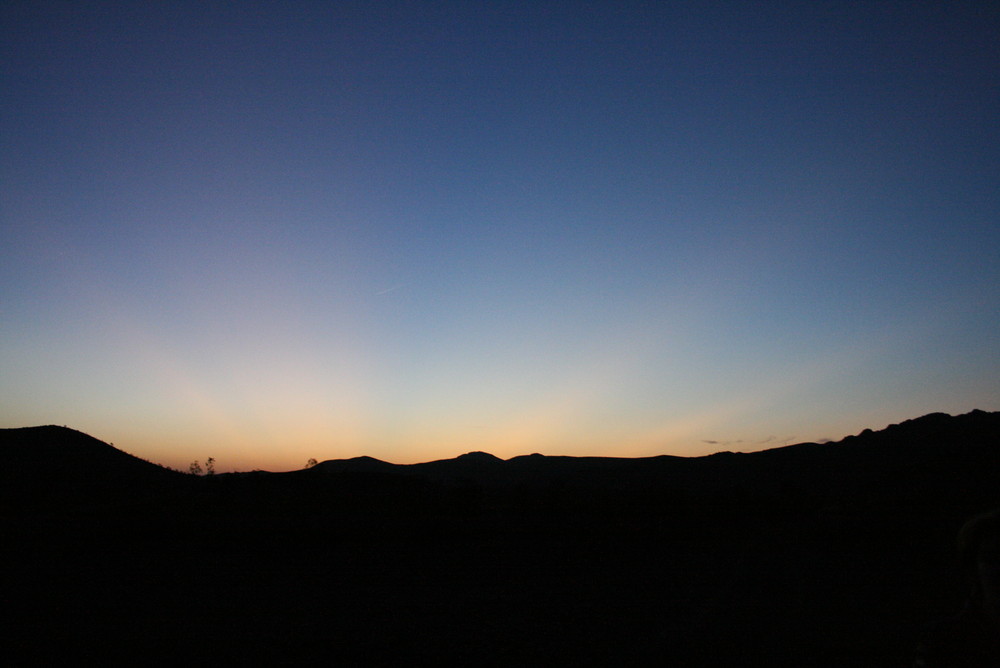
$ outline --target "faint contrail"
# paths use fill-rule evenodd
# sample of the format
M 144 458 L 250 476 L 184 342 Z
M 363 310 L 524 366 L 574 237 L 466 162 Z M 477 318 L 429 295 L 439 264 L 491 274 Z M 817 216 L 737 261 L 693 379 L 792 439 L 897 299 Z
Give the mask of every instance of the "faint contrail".
M 375 297 L 376 296 L 384 295 L 395 291 L 402 288 L 404 284 L 399 284 L 382 290 L 375 293 Z

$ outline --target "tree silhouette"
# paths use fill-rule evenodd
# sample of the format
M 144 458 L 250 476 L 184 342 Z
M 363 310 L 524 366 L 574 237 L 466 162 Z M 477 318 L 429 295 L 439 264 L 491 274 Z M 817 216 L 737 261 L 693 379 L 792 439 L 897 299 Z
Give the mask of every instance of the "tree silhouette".
M 189 465 L 189 472 L 191 475 L 198 476 L 202 475 L 203 470 L 197 459 Z

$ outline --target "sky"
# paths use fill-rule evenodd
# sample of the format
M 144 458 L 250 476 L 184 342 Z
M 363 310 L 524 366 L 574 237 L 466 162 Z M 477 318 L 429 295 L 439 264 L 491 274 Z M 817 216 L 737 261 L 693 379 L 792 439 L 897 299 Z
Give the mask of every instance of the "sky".
M 1000 8 L 989 2 L 169 2 L 14 2 L 0 5 L 0 428 L 60 423 L 83 431 L 133 454 L 177 469 L 212 456 L 219 471 L 300 469 L 307 461 L 368 455 L 396 463 L 430 461 L 482 449 L 503 458 L 524 454 L 633 457 L 758 450 L 788 443 L 834 439 L 938 411 L 1000 410 Z

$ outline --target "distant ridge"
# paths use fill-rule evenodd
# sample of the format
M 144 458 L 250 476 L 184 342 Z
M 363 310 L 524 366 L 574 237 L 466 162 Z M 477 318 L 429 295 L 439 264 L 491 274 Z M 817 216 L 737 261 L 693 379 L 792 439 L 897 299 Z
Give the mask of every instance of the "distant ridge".
M 726 489 L 736 487 L 762 488 L 792 484 L 831 489 L 861 472 L 867 477 L 948 471 L 958 460 L 978 462 L 986 470 L 996 466 L 1000 447 L 1000 412 L 973 411 L 959 416 L 933 413 L 874 431 L 868 429 L 834 443 L 802 443 L 749 453 L 722 452 L 700 457 L 659 456 L 638 458 L 523 455 L 504 460 L 484 452 L 470 452 L 455 458 L 402 466 L 366 456 L 321 462 L 311 468 L 285 473 L 260 473 L 266 476 L 304 476 L 312 480 L 330 476 L 369 474 L 413 477 L 445 483 L 461 482 L 486 485 L 565 484 L 580 488 L 668 487 L 691 490 Z M 55 425 L 0 430 L 0 455 L 5 459 L 0 479 L 10 494 L 38 493 L 41 489 L 90 490 L 138 485 L 155 486 L 198 482 L 197 478 L 141 460 L 79 431 Z M 219 479 L 236 474 L 220 474 Z
M 503 460 L 489 453 L 478 451 L 460 455 L 457 459 L 472 463 L 472 462 L 490 465 Z
M 540 645 L 553 665 L 624 662 L 647 666 L 677 655 L 681 665 L 834 666 L 809 659 L 826 656 L 860 658 L 856 665 L 900 665 L 913 644 L 899 625 L 938 616 L 912 612 L 922 596 L 952 608 L 947 577 L 955 534 L 967 518 L 1000 505 L 1000 413 L 973 412 L 958 416 L 932 414 L 830 443 L 803 443 L 751 453 L 723 452 L 701 457 L 608 458 L 526 455 L 503 460 L 481 451 L 422 464 L 398 465 L 368 457 L 332 460 L 296 471 L 191 476 L 144 462 L 80 432 L 56 426 L 0 430 L 0 524 L 20 564 L 6 571 L 10 584 L 31 583 L 13 607 L 47 643 L 58 632 L 67 641 L 89 638 L 152 640 L 139 656 L 161 656 L 163 649 L 225 623 L 229 645 L 244 658 L 247 646 L 276 663 L 310 663 L 357 645 L 341 663 L 370 663 L 402 616 L 415 622 L 403 635 L 411 647 L 430 648 L 419 662 L 438 659 L 442 649 L 458 648 L 453 663 L 494 659 L 521 641 L 514 664 L 537 662 Z M 884 637 L 885 648 L 904 647 L 887 661 L 870 653 Z M 688 661 L 719 648 L 727 660 Z M 742 656 L 761 638 L 772 638 L 749 659 Z M 277 635 L 294 640 L 270 656 Z M 932 573 L 940 573 L 935 590 L 926 591 Z M 608 633 L 609 610 L 617 630 Z
M 936 447 L 947 449 L 1000 445 L 1000 412 L 988 412 L 977 409 L 965 414 L 954 416 L 938 412 L 890 425 L 879 431 L 868 429 L 835 442 L 818 443 L 806 442 L 746 453 L 721 452 L 695 457 L 663 455 L 639 458 L 550 456 L 540 454 L 522 455 L 503 460 L 485 452 L 471 452 L 455 458 L 415 464 L 397 465 L 367 457 L 323 462 L 318 466 L 343 471 L 374 469 L 376 461 L 378 471 L 405 474 L 421 474 L 438 478 L 447 478 L 459 475 L 491 474 L 493 478 L 501 471 L 514 475 L 570 474 L 584 476 L 599 474 L 626 474 L 630 472 L 696 469 L 700 471 L 705 467 L 724 469 L 738 461 L 742 467 L 755 463 L 773 463 L 781 460 L 796 461 L 812 458 L 825 461 L 855 449 L 863 449 L 869 456 L 887 448 L 884 454 L 891 457 L 907 455 L 906 448 L 915 451 Z
M 358 472 L 380 472 L 391 471 L 395 469 L 396 465 L 368 456 L 360 456 L 351 459 L 331 460 L 327 460 L 319 463 L 314 466 L 310 470 L 316 473 L 325 473 L 351 471 Z
M 733 455 L 738 456 L 756 455 L 767 452 L 787 452 L 836 447 L 842 445 L 859 446 L 890 443 L 919 445 L 954 436 L 977 439 L 987 433 L 991 434 L 1000 422 L 1000 412 L 988 412 L 976 409 L 968 413 L 955 416 L 938 412 L 888 425 L 884 430 L 865 429 L 857 435 L 850 435 L 840 440 L 821 443 L 804 442 L 749 452 L 720 451 L 712 454 L 692 457 L 665 455 L 632 458 L 622 457 L 547 455 L 536 453 L 528 455 L 518 455 L 506 460 L 501 459 L 489 453 L 478 451 L 467 453 L 454 458 L 414 464 L 394 464 L 365 456 L 348 459 L 328 460 L 321 462 L 320 466 L 333 464 L 345 470 L 369 466 L 368 462 L 376 462 L 385 470 L 392 468 L 398 470 L 415 467 L 432 467 L 459 462 L 467 464 L 477 463 L 482 465 L 513 464 L 528 466 L 532 463 L 547 462 L 573 462 L 584 465 L 611 464 L 616 463 L 627 467 L 630 462 L 640 462 L 694 460 Z

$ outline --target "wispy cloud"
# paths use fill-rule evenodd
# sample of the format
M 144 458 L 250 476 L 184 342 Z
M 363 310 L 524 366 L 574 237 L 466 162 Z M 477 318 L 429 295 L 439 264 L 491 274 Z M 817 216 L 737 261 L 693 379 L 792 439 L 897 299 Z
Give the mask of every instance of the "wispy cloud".
M 708 445 L 727 447 L 742 444 L 749 444 L 753 446 L 758 446 L 768 444 L 774 444 L 774 446 L 781 446 L 788 445 L 796 436 L 790 436 L 782 439 L 772 435 L 762 439 L 740 439 L 723 441 L 711 439 L 702 439 L 701 442 Z
M 712 445 L 716 445 L 727 446 L 735 444 L 740 444 L 745 442 L 744 439 L 731 440 L 725 441 L 703 439 L 701 442 L 707 444 Z

